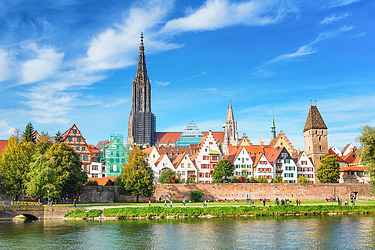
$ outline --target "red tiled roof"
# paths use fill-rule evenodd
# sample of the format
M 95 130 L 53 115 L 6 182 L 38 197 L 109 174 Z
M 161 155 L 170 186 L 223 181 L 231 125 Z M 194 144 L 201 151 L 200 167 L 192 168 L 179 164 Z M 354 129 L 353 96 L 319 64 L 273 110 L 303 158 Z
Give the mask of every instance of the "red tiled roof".
M 328 151 L 328 154 L 336 156 L 336 158 L 337 158 L 339 162 L 346 162 L 332 150 L 332 149 L 331 147 Z
M 142 150 L 145 154 L 150 155 L 152 151 L 155 147 L 154 146 L 152 147 L 147 148 L 143 150 Z
M 346 155 L 342 157 L 346 164 L 352 164 L 356 162 L 359 163 L 359 158 L 356 154 L 356 153 L 352 151 Z
M 8 140 L 0 140 L 0 155 L 5 148 L 7 146 Z
M 211 134 L 212 134 L 214 138 L 217 143 L 219 142 L 223 142 L 224 134 L 223 132 L 211 132 Z M 202 132 L 204 136 L 206 136 L 210 133 L 208 132 Z
M 347 167 L 340 167 L 340 172 L 355 171 L 364 172 L 365 170 L 363 166 L 349 166 Z
M 96 148 L 100 150 L 109 143 L 109 140 L 105 140 L 103 141 L 99 141 L 96 146 Z
M 184 151 L 182 154 L 178 155 L 174 161 L 173 162 L 174 167 L 176 168 L 180 163 L 183 159 L 186 154 Z
M 284 148 L 285 147 L 281 147 L 279 148 L 264 148 L 264 152 L 266 157 L 270 163 L 271 164 L 273 165 L 276 160 L 277 159 Z
M 178 140 L 182 133 L 183 132 L 155 132 L 155 141 L 161 143 L 171 142 L 174 143 Z
M 88 178 L 87 182 L 88 180 L 88 182 L 91 181 L 97 181 L 98 183 L 98 185 L 102 186 L 106 184 L 108 180 L 110 180 L 114 182 L 116 179 L 116 177 L 107 177 L 103 178 Z

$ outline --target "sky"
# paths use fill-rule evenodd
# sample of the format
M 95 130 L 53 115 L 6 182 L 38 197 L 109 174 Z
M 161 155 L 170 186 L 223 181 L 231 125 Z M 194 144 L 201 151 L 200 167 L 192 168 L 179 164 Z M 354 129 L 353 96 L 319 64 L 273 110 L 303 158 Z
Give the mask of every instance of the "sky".
M 147 69 L 152 88 L 152 111 L 156 116 L 157 132 L 182 131 L 192 118 L 202 131 L 222 131 L 228 106 L 231 99 L 240 137 L 245 133 L 254 144 L 258 144 L 260 136 L 266 144 L 271 140 L 270 128 L 273 114 L 275 119 L 277 132 L 283 131 L 295 147 L 304 150 L 303 130 L 310 104 L 317 105 L 327 125 L 329 147 L 336 146 L 341 149 L 348 143 L 358 144 L 356 139 L 360 134 L 360 127 L 367 125 L 375 126 L 375 1 L 369 0 L 197 0 L 182 1 L 164 0 L 136 1 L 94 0 L 1 0 L 0 8 L 0 139 L 8 139 L 16 128 L 23 131 L 29 121 L 39 132 L 45 131 L 52 135 L 59 131 L 64 132 L 76 123 L 89 145 L 108 138 L 112 132 L 126 135 L 131 104 L 132 81 L 135 76 L 139 49 L 140 33 L 144 32 L 144 39 Z

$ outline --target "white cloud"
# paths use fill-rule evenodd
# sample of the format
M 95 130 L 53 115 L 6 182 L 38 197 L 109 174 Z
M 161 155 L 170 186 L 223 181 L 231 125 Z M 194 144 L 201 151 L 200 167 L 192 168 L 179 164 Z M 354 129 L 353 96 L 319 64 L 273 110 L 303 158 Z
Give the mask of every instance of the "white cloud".
M 0 120 L 0 138 L 8 139 L 11 135 L 13 132 L 15 128 L 13 126 L 9 125 L 8 121 L 4 120 Z
M 10 66 L 12 63 L 12 62 L 8 53 L 8 52 L 5 51 L 0 49 L 0 82 L 2 81 L 9 80 L 12 76 L 12 70 Z
M 133 55 L 139 45 L 139 41 L 133 38 L 135 37 L 139 37 L 141 32 L 145 31 L 145 41 L 148 49 L 165 50 L 176 48 L 181 45 L 172 44 L 158 40 L 152 30 L 161 23 L 172 6 L 172 1 L 152 1 L 144 5 L 143 3 L 141 7 L 135 7 L 131 8 L 122 23 L 117 24 L 101 33 L 91 40 L 87 52 L 87 57 L 82 60 L 87 70 L 100 70 L 120 68 L 134 64 L 135 62 Z
M 36 58 L 26 61 L 22 65 L 22 84 L 28 83 L 32 83 L 42 81 L 46 79 L 52 75 L 52 74 L 56 73 L 61 64 L 64 54 L 62 53 L 57 53 L 55 49 L 51 48 L 38 48 L 36 44 L 31 44 L 27 47 L 36 53 Z
M 169 82 L 155 81 L 153 81 L 151 82 L 160 86 L 167 86 L 171 83 Z
M 269 68 L 278 63 L 288 61 L 299 58 L 316 53 L 316 49 L 314 49 L 314 45 L 322 41 L 334 38 L 344 33 L 353 29 L 353 26 L 343 26 L 338 29 L 333 31 L 323 32 L 318 35 L 315 40 L 308 44 L 303 45 L 297 49 L 297 51 L 280 55 L 262 64 L 255 69 L 255 73 L 262 75 L 266 77 L 272 74 L 272 70 Z
M 329 24 L 336 21 L 343 19 L 349 16 L 349 13 L 345 13 L 341 15 L 333 15 L 325 17 L 321 22 L 321 24 Z
M 186 16 L 168 21 L 165 25 L 163 32 L 177 32 L 192 31 L 213 30 L 229 26 L 241 24 L 251 26 L 262 26 L 272 24 L 280 21 L 290 12 L 296 12 L 295 8 L 287 2 L 275 0 L 257 0 L 233 3 L 227 0 L 207 0 L 201 7 L 194 12 Z
M 328 8 L 338 7 L 343 6 L 349 5 L 356 2 L 358 2 L 361 0 L 331 0 L 327 2 Z

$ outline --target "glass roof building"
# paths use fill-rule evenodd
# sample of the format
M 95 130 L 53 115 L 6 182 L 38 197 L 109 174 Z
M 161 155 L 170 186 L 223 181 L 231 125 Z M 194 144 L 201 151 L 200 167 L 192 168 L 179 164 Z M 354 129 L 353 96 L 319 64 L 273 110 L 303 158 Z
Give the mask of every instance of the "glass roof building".
M 111 134 L 109 143 L 103 148 L 103 162 L 105 162 L 106 166 L 106 176 L 109 177 L 117 177 L 121 174 L 121 170 L 124 168 L 123 164 L 125 164 L 127 159 L 129 147 L 124 145 L 123 142 L 123 135 L 121 134 Z
M 194 121 L 195 120 L 191 120 L 187 126 L 184 131 L 179 138 L 175 145 L 175 147 L 189 147 L 191 143 L 192 144 L 199 144 L 201 140 L 204 136 Z

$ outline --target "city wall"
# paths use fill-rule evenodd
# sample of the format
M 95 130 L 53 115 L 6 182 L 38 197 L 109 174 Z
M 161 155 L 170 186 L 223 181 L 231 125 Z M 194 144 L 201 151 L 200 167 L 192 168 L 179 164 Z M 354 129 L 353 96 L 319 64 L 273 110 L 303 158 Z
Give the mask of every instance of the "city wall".
M 356 193 L 358 198 L 369 198 L 373 196 L 369 184 L 303 184 L 271 183 L 267 184 L 259 183 L 235 183 L 213 184 L 201 184 L 194 183 L 190 184 L 157 184 L 154 195 L 150 199 L 155 200 L 160 198 L 164 201 L 165 200 L 181 201 L 184 199 L 189 200 L 190 196 L 190 191 L 195 190 L 201 190 L 204 194 L 204 199 L 211 200 L 220 199 L 218 200 L 231 199 L 247 199 L 248 197 L 254 199 L 265 198 L 275 200 L 276 198 L 283 199 L 320 200 L 332 197 L 348 198 L 351 194 Z M 80 202 L 84 203 L 89 202 L 128 202 L 135 201 L 135 197 L 119 195 L 115 186 L 105 187 L 100 186 L 98 187 L 83 187 L 80 198 Z M 148 199 L 148 197 L 140 197 L 139 200 L 143 201 Z

